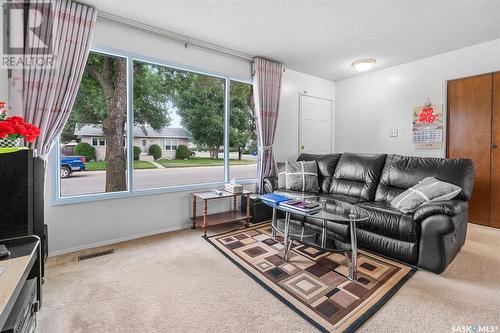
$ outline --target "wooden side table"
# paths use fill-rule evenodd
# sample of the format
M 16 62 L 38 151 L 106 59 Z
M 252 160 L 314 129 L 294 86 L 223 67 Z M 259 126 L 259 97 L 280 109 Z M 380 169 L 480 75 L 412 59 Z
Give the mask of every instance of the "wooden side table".
M 206 233 L 209 226 L 217 225 L 239 221 L 244 221 L 247 228 L 251 217 L 250 214 L 250 196 L 251 192 L 245 190 L 241 193 L 232 193 L 222 190 L 222 194 L 218 195 L 213 191 L 196 192 L 192 193 L 192 205 L 193 209 L 192 216 L 192 223 L 193 221 L 192 229 L 195 229 L 197 225 L 201 226 L 204 233 L 204 237 L 206 237 Z M 229 211 L 220 213 L 208 214 L 208 201 L 223 198 L 232 198 L 233 209 Z M 241 196 L 242 201 L 245 197 L 247 206 L 246 213 L 240 212 L 237 208 L 237 197 Z M 197 199 L 203 200 L 203 216 L 197 216 Z

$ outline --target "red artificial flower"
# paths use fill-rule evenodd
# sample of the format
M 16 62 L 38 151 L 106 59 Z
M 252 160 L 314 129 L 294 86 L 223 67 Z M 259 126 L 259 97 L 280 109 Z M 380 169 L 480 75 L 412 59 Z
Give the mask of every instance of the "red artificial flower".
M 14 125 L 20 124 L 24 124 L 24 118 L 19 116 L 12 116 L 6 119 L 6 121 L 7 121 Z
M 6 106 L 6 102 L 0 101 L 0 109 L 2 109 Z
M 24 119 L 21 117 L 17 116 L 14 116 L 7 118 L 5 121 L 9 122 L 12 126 L 14 128 L 15 132 L 21 136 L 25 137 L 29 134 L 25 127 Z
M 33 142 L 40 134 L 40 129 L 36 126 L 29 123 L 25 123 L 23 118 L 18 116 L 12 116 L 0 122 L 3 123 L 2 128 L 0 131 L 0 138 L 3 138 L 7 136 L 14 136 L 14 138 L 24 137 L 27 142 Z
M 4 121 L 0 121 L 0 138 L 4 138 L 8 136 L 13 135 L 16 133 L 14 129 L 9 122 Z
M 25 123 L 24 126 L 27 133 L 25 136 L 26 141 L 28 142 L 32 142 L 40 135 L 40 131 L 39 128 L 34 125 L 27 123 Z

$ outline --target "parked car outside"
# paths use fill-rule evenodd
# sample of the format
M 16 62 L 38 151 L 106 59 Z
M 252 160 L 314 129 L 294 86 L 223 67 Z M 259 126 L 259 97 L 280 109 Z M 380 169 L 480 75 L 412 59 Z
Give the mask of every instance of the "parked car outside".
M 60 177 L 62 178 L 66 178 L 70 177 L 73 172 L 80 171 L 85 171 L 86 169 L 86 164 L 85 166 L 86 161 L 85 157 L 81 156 L 69 156 L 61 155 L 60 168 Z

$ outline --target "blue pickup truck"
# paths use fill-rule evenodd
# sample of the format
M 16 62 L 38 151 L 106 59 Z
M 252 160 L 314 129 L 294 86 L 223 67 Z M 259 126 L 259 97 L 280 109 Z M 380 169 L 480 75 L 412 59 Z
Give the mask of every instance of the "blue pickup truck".
M 86 161 L 85 157 L 81 156 L 71 156 L 61 155 L 60 172 L 60 177 L 62 178 L 66 178 L 70 177 L 73 172 L 78 171 L 85 171 L 86 169 L 86 164 L 85 166 Z

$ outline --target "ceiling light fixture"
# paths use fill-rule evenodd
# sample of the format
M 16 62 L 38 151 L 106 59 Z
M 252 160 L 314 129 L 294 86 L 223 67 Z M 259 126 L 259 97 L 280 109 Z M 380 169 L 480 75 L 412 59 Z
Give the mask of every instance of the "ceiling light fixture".
M 355 61 L 352 63 L 352 67 L 358 71 L 361 72 L 365 72 L 371 69 L 374 64 L 375 64 L 376 60 L 372 59 L 362 59 Z

